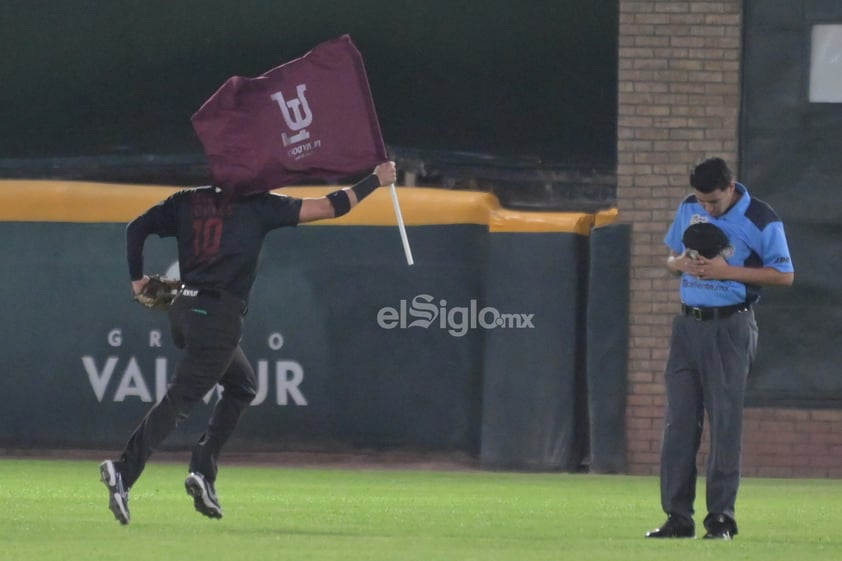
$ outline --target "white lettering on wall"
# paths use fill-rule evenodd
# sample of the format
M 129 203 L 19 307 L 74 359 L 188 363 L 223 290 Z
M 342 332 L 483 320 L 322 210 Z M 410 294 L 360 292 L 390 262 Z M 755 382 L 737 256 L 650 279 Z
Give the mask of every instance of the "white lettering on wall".
M 164 396 L 168 387 L 167 366 L 167 358 L 158 357 L 155 361 L 155 376 L 156 398 L 156 403 L 160 401 Z
M 121 346 L 122 342 L 122 333 L 120 329 L 112 329 L 108 334 L 107 338 L 109 345 L 113 347 L 117 347 Z
M 284 339 L 281 333 L 271 333 L 268 339 L 268 345 L 270 349 L 275 350 L 279 350 L 283 347 Z
M 276 403 L 279 405 L 288 405 L 287 396 L 291 398 L 295 405 L 302 406 L 308 405 L 307 400 L 301 392 L 299 388 L 304 379 L 304 372 L 302 367 L 298 362 L 292 361 L 276 361 Z M 291 378 L 287 375 L 291 373 Z
M 161 331 L 157 330 L 152 330 L 149 334 L 149 347 L 161 347 Z
M 92 389 L 98 402 L 106 400 L 121 402 L 134 399 L 144 402 L 160 401 L 166 393 L 170 376 L 167 357 L 155 357 L 152 365 L 147 365 L 150 375 L 144 375 L 144 365 L 133 356 L 123 363 L 119 356 L 107 356 L 100 368 L 95 357 L 87 355 L 80 358 Z M 274 360 L 274 377 L 270 372 L 270 361 L 262 358 L 256 362 L 256 396 L 250 405 L 255 406 L 261 405 L 270 394 L 271 385 L 274 381 L 275 405 L 282 406 L 293 405 L 306 407 L 309 403 L 302 389 L 305 378 L 304 368 L 299 362 L 292 360 Z M 202 398 L 205 403 L 210 403 L 214 396 L 219 399 L 223 393 L 222 387 L 217 385 Z
M 119 402 L 124 401 L 127 396 L 135 396 L 144 402 L 151 402 L 152 398 L 136 360 L 132 357 L 121 380 L 114 397 L 114 401 Z
M 106 389 L 119 359 L 116 357 L 108 357 L 104 364 L 102 372 L 97 369 L 95 359 L 90 356 L 82 356 L 82 362 L 92 387 L 97 398 L 98 402 L 102 402 Z

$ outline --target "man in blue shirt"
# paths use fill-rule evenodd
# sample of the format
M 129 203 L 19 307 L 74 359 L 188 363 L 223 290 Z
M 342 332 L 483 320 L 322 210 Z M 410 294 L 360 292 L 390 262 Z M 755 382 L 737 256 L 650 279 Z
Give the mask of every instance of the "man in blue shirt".
M 661 456 L 661 504 L 669 519 L 660 527 L 647 533 L 650 538 L 695 537 L 694 510 L 697 471 L 696 458 L 700 446 L 705 410 L 710 423 L 710 450 L 707 468 L 707 515 L 704 521 L 706 539 L 731 539 L 738 531 L 735 515 L 735 503 L 739 484 L 743 405 L 747 378 L 756 350 L 758 332 L 752 307 L 759 301 L 761 285 L 789 286 L 794 282 L 794 271 L 782 223 L 775 212 L 768 204 L 751 197 L 745 186 L 734 181 L 726 162 L 720 158 L 709 158 L 698 163 L 690 175 L 690 183 L 696 192 L 683 199 L 664 241 L 671 251 L 665 267 L 671 274 L 681 277 L 680 291 L 682 310 L 674 319 L 665 379 L 667 401 Z M 714 256 L 706 257 L 686 246 L 683 240 L 687 227 L 700 223 L 714 224 L 726 234 L 729 245 Z

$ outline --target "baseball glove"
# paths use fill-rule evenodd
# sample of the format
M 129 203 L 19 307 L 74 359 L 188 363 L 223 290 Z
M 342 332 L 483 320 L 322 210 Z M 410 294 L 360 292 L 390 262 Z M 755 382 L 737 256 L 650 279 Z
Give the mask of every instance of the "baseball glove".
M 172 303 L 182 286 L 181 280 L 167 278 L 160 275 L 152 275 L 139 293 L 135 295 L 134 299 L 148 309 L 161 310 L 167 310 L 171 307 Z
M 730 241 L 725 233 L 718 227 L 711 223 L 702 222 L 690 225 L 684 232 L 682 238 L 683 243 L 687 249 L 696 251 L 704 258 L 711 259 L 719 255 L 730 246 Z

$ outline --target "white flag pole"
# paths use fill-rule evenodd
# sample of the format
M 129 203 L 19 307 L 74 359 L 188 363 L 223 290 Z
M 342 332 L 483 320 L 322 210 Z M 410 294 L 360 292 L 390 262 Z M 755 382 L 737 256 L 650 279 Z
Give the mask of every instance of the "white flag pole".
M 410 246 L 408 240 L 402 215 L 394 182 L 390 187 L 392 198 L 394 208 L 402 242 L 406 258 L 407 264 L 411 266 L 414 262 Z

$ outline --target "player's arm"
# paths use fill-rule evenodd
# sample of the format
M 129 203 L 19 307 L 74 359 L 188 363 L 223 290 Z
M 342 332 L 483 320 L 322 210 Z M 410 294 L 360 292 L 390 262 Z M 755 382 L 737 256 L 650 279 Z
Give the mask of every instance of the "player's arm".
M 757 249 L 757 253 L 763 256 L 765 265 L 761 267 L 748 267 L 737 265 L 730 265 L 721 255 L 710 259 L 701 258 L 692 264 L 690 273 L 702 279 L 730 280 L 748 284 L 752 284 L 764 286 L 791 286 L 794 281 L 794 273 L 792 268 L 788 246 L 783 230 L 782 224 L 776 222 L 767 227 L 763 232 L 763 241 Z M 780 263 L 780 269 L 774 266 Z
M 396 181 L 396 167 L 394 162 L 388 161 L 379 165 L 374 169 L 373 173 L 355 185 L 331 193 L 326 196 L 317 198 L 306 198 L 302 200 L 298 223 L 303 223 L 342 216 L 353 208 L 363 199 L 380 186 L 392 184 Z
M 730 266 L 726 264 L 727 269 L 722 274 L 726 275 L 724 278 L 750 284 L 773 286 L 791 286 L 794 281 L 794 272 L 783 272 L 773 267 L 768 267 L 756 268 L 748 267 Z
M 160 236 L 174 235 L 173 221 L 170 216 L 172 212 L 172 204 L 169 199 L 154 206 L 130 222 L 126 228 L 126 251 L 128 268 L 133 294 L 137 295 L 149 281 L 149 277 L 143 274 L 144 263 L 143 252 L 145 241 L 151 234 L 156 233 Z
M 794 273 L 780 271 L 772 267 L 764 267 L 760 268 L 729 265 L 723 257 L 719 256 L 712 259 L 707 259 L 687 250 L 680 254 L 673 252 L 666 262 L 666 269 L 672 274 L 676 276 L 686 273 L 701 279 L 714 280 L 731 280 L 748 284 L 768 286 L 776 285 L 781 286 L 791 286 L 794 281 Z
M 730 280 L 750 284 L 766 286 L 791 286 L 794 281 L 794 272 L 783 272 L 773 267 L 748 267 L 729 265 L 722 256 L 718 256 L 712 259 L 701 258 L 693 263 L 688 272 L 701 279 Z
M 131 282 L 133 294 L 137 295 L 148 281 L 148 277 L 143 274 L 143 267 L 144 263 L 143 254 L 143 250 L 146 238 L 152 233 L 145 215 L 141 215 L 133 220 L 127 225 L 126 232 L 126 251 L 129 274 Z

